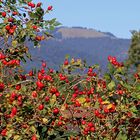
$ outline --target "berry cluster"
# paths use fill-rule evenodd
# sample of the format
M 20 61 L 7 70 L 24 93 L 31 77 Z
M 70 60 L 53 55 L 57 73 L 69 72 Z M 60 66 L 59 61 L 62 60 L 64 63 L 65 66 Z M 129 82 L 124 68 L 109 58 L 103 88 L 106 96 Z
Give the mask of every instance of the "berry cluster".
M 108 60 L 113 66 L 118 67 L 123 67 L 123 63 L 122 62 L 118 62 L 116 58 L 117 57 L 109 56 L 108 55 Z

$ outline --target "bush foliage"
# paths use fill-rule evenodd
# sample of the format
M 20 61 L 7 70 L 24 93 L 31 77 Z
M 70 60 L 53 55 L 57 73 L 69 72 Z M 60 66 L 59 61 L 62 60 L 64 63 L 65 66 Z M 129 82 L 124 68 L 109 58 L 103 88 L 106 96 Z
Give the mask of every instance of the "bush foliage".
M 24 140 L 28 139 L 37 140 L 86 140 L 101 139 L 105 140 L 108 139 L 112 140 L 137 139 L 140 135 L 139 129 L 140 127 L 140 94 L 140 73 L 135 72 L 131 73 L 130 72 L 123 62 L 118 62 L 116 58 L 112 56 L 108 56 L 108 70 L 106 73 L 102 74 L 98 65 L 89 66 L 80 59 L 66 57 L 59 71 L 56 71 L 48 67 L 44 59 L 42 65 L 38 71 L 32 70 L 25 74 L 24 68 L 22 68 L 21 61 L 26 62 L 26 59 L 31 59 L 31 55 L 27 52 L 30 48 L 27 43 L 27 40 L 32 42 L 35 46 L 39 46 L 39 42 L 50 37 L 49 31 L 59 25 L 55 18 L 51 20 L 45 20 L 43 16 L 53 10 L 53 6 L 48 6 L 46 12 L 42 7 L 42 3 L 35 4 L 30 0 L 0 0 L 0 15 L 1 19 L 0 28 L 1 43 L 0 58 L 0 139 L 5 140 Z M 40 30 L 44 32 L 44 35 L 39 35 Z

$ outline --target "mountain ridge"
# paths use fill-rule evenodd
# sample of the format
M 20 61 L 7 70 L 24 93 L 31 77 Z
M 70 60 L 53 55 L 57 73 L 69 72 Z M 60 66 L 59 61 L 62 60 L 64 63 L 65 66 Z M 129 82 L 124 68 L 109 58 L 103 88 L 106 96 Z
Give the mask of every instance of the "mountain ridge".
M 58 32 L 58 34 L 60 33 L 63 39 L 64 38 L 83 38 L 81 37 L 86 38 L 90 38 L 103 37 L 107 37 L 116 38 L 114 34 L 113 36 L 113 34 L 108 32 L 104 32 L 98 31 L 94 29 L 81 27 L 67 27 L 61 26 L 63 27 L 57 28 L 55 31 L 57 35 Z
M 30 51 L 33 57 L 36 58 L 33 62 L 28 65 L 28 67 L 35 66 L 40 66 L 40 62 L 38 61 L 39 62 L 35 61 L 38 59 L 47 61 L 48 66 L 57 69 L 59 69 L 59 65 L 63 63 L 64 60 L 66 55 L 69 54 L 71 58 L 80 58 L 86 60 L 89 65 L 97 64 L 98 63 L 104 69 L 106 69 L 107 63 L 107 59 L 108 55 L 116 56 L 121 62 L 127 58 L 127 54 L 130 44 L 130 39 L 126 39 L 118 38 L 111 33 L 109 32 L 104 32 L 98 31 L 94 29 L 88 29 L 81 27 L 60 27 L 55 29 L 51 34 L 55 37 L 48 40 L 45 40 L 41 42 L 41 46 L 39 49 L 32 46 L 30 47 Z M 70 34 L 72 30 L 73 34 Z M 97 35 L 93 35 L 94 32 Z M 78 32 L 77 31 L 79 32 L 74 34 L 74 32 Z M 79 33 L 83 33 L 82 35 Z

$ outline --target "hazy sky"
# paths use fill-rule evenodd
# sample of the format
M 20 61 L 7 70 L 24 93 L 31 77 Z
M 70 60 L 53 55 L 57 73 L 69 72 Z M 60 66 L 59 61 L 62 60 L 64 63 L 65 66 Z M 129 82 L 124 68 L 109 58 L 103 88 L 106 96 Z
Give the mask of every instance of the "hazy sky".
M 118 37 L 126 38 L 130 38 L 131 36 L 130 30 L 139 30 L 140 28 L 140 0 L 35 0 L 33 1 L 37 2 L 41 1 L 44 5 L 44 9 L 46 7 L 47 9 L 48 5 L 52 5 L 54 8 L 53 12 L 46 16 L 46 18 L 55 17 L 57 18 L 59 22 L 61 22 L 63 26 L 70 26 L 68 27 L 75 26 L 80 26 L 90 28 L 94 28 L 94 29 L 106 32 L 110 32 L 117 36 Z

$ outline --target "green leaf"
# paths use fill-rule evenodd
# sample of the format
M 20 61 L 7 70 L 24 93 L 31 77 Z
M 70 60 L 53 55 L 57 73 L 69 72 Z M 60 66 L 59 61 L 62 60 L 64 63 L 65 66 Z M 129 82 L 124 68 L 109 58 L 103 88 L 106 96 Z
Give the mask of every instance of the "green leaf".
M 33 121 L 32 119 L 31 121 L 27 123 L 30 125 L 31 125 L 35 123 L 34 119 Z
M 53 25 L 56 26 L 60 26 L 61 24 L 61 23 L 56 21 Z
M 52 31 L 55 29 L 54 26 L 51 25 L 49 28 L 51 32 Z
M 20 60 L 24 63 L 26 63 L 26 59 L 24 57 L 20 57 Z
M 122 81 L 120 81 L 120 84 L 129 90 L 132 88 L 131 86 L 127 84 Z
M 120 67 L 116 69 L 115 73 L 125 74 L 124 73 L 124 68 L 122 67 Z
M 0 29 L 1 29 L 6 25 L 4 23 L 0 23 Z
M 101 67 L 97 64 L 93 64 L 95 65 L 91 66 L 93 69 L 99 69 Z
M 28 59 L 29 58 L 31 61 L 32 59 L 31 58 L 31 54 L 27 53 L 26 55 Z
M 111 77 L 109 73 L 105 73 L 104 76 L 104 77 L 107 81 L 111 81 Z
M 108 69 L 111 75 L 112 74 L 114 73 L 114 68 L 111 63 L 108 63 Z
M 54 23 L 56 20 L 56 18 L 52 18 L 54 19 L 49 20 L 50 25 Z
M 15 4 L 16 2 L 16 0 L 8 0 L 6 1 L 12 4 Z
M 30 129 L 34 134 L 36 132 L 36 128 L 33 126 L 31 126 Z
M 138 110 L 137 109 L 135 106 L 131 107 L 130 109 L 132 112 L 137 114 Z
M 113 80 L 108 84 L 108 88 L 110 91 L 114 89 L 115 87 L 115 82 Z
M 127 140 L 127 136 L 124 134 L 122 134 L 120 133 L 117 138 L 119 140 Z
M 136 90 L 139 91 L 140 91 L 140 84 L 137 84 L 136 86 Z
M 36 13 L 35 14 L 40 17 L 38 18 L 41 18 L 44 14 L 44 10 L 40 7 L 39 7 L 37 8 L 36 9 Z
M 65 55 L 65 59 L 67 59 L 71 57 L 69 56 L 71 55 L 67 54 Z
M 46 132 L 47 128 L 47 126 L 44 126 L 42 130 L 42 133 Z

